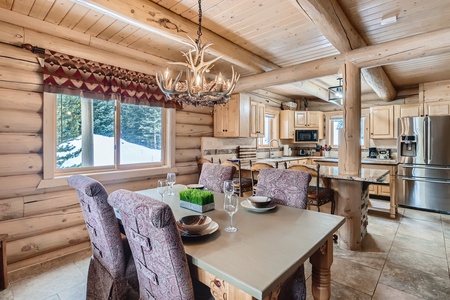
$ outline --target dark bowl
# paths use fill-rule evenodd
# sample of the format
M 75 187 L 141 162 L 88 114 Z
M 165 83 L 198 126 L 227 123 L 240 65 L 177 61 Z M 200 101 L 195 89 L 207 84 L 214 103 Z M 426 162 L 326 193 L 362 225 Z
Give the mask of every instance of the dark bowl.
M 190 233 L 199 233 L 208 228 L 208 227 L 212 221 L 213 220 L 209 217 L 204 215 L 187 215 L 189 216 L 182 217 L 179 221 L 181 227 Z
M 255 208 L 264 208 L 270 205 L 272 200 L 270 197 L 260 196 L 251 196 L 253 197 L 249 197 L 248 199 Z

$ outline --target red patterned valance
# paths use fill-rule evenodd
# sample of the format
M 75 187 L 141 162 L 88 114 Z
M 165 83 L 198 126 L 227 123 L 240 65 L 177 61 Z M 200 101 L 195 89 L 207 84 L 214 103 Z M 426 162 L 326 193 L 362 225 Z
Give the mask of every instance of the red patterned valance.
M 156 80 L 154 76 L 129 70 L 122 68 L 60 53 L 45 49 L 44 78 L 44 92 L 61 93 L 75 95 L 81 95 L 85 97 L 106 100 L 113 100 L 117 99 L 125 103 L 154 106 L 176 107 L 176 103 L 172 101 L 167 101 L 164 95 L 156 84 Z

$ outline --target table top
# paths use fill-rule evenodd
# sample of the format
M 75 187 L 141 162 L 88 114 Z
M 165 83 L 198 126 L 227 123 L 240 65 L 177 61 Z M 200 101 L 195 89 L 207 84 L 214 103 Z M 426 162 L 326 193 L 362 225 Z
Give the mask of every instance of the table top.
M 228 233 L 223 230 L 228 226 L 230 221 L 229 215 L 223 210 L 223 194 L 215 192 L 215 209 L 204 214 L 210 216 L 219 226 L 219 230 L 209 236 L 198 238 L 183 238 L 186 253 L 194 265 L 220 278 L 256 298 L 261 299 L 266 296 L 293 273 L 303 263 L 345 222 L 344 217 L 278 205 L 275 209 L 262 213 L 248 211 L 240 205 L 238 211 L 233 217 L 234 226 L 238 228 L 237 233 Z M 174 185 L 175 196 L 165 196 L 165 200 L 171 207 L 176 219 L 186 215 L 200 214 L 180 207 L 179 202 L 179 192 L 187 187 L 183 185 Z M 162 199 L 155 189 L 150 189 L 137 192 L 157 199 Z M 240 202 L 246 199 L 241 197 Z
M 361 168 L 359 175 L 351 175 L 339 174 L 339 170 L 337 166 L 322 166 L 321 164 L 320 171 L 320 177 L 328 178 L 333 179 L 355 181 L 359 181 L 377 183 L 384 183 L 386 177 L 390 172 L 389 170 L 365 168 Z M 304 165 L 311 168 L 316 169 L 317 165 Z

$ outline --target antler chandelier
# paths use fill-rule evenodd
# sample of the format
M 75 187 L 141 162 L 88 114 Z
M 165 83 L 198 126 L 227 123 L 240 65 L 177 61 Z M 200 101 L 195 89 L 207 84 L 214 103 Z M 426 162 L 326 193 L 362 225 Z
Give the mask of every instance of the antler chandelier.
M 199 18 L 197 35 L 199 36 L 195 41 L 188 36 L 191 42 L 185 44 L 192 47 L 188 52 L 182 52 L 183 56 L 186 58 L 187 62 L 170 62 L 170 64 L 181 65 L 186 67 L 185 81 L 180 81 L 183 71 L 180 71 L 178 75 L 175 79 L 169 78 L 170 71 L 167 67 L 163 75 L 161 71 L 156 74 L 156 78 L 158 86 L 168 99 L 172 99 L 180 103 L 190 104 L 196 106 L 213 106 L 216 104 L 224 104 L 228 102 L 238 80 L 240 75 L 234 72 L 233 65 L 231 79 L 226 80 L 220 72 L 213 80 L 207 81 L 207 75 L 214 66 L 214 63 L 221 58 L 221 56 L 209 61 L 204 61 L 205 50 L 210 47 L 212 43 L 201 44 L 202 26 L 201 27 L 202 17 L 201 0 L 198 0 L 198 14 Z

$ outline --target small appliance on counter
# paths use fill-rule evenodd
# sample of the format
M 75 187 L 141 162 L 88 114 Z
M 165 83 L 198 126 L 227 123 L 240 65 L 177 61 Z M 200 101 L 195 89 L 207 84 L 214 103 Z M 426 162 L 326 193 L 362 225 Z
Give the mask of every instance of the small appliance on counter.
M 378 158 L 378 153 L 377 148 L 373 147 L 369 148 L 369 154 L 368 158 Z
M 290 145 L 283 145 L 283 156 L 291 156 L 292 154 L 292 149 L 288 146 Z
M 380 159 L 384 159 L 389 160 L 391 157 L 391 150 L 389 149 L 385 149 L 387 150 L 380 150 L 378 153 L 378 158 Z

